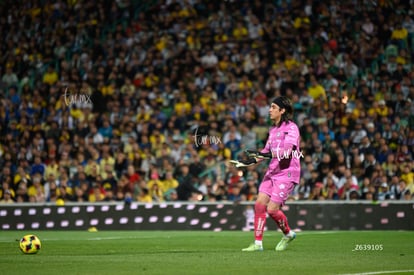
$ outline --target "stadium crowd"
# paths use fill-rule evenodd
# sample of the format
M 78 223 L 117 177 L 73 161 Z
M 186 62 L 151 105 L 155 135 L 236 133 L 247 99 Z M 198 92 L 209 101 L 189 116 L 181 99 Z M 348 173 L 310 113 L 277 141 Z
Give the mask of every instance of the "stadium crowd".
M 371 1 L 282 1 L 237 0 L 217 1 L 194 0 L 137 1 L 91 1 L 71 0 L 15 2 L 1 0 L 0 33 L 2 40 L 0 59 L 0 203 L 35 202 L 123 201 L 128 202 L 254 200 L 265 166 L 250 167 L 242 172 L 228 164 L 228 160 L 243 157 L 243 149 L 262 147 L 269 126 L 268 111 L 270 99 L 280 95 L 290 96 L 295 108 L 295 120 L 300 127 L 302 138 L 302 179 L 292 195 L 292 200 L 412 200 L 414 196 L 414 19 L 414 1 L 385 0 Z

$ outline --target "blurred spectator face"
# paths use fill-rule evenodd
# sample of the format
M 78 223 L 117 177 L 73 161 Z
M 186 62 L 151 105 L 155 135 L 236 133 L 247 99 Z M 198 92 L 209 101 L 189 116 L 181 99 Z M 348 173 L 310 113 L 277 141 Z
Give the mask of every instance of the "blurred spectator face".
M 12 198 L 11 192 L 9 190 L 5 190 L 5 193 L 4 191 L 3 195 L 5 201 L 10 201 Z
M 177 201 L 178 199 L 178 197 L 177 192 L 173 191 L 170 193 L 169 201 Z
M 366 154 L 367 161 L 370 163 L 374 163 L 375 159 L 375 156 L 371 153 L 367 153 L 369 154 Z
M 188 165 L 184 165 L 181 167 L 181 171 L 183 175 L 187 175 L 189 172 L 189 166 Z
M 365 198 L 366 196 L 366 200 L 372 201 L 373 199 L 373 193 L 372 192 L 368 192 L 367 194 L 366 192 Z
M 53 173 L 49 174 L 48 179 L 48 180 L 50 183 L 55 182 L 55 176 Z
M 350 200 L 355 200 L 359 199 L 359 195 L 357 191 L 351 191 L 350 194 Z
M 4 177 L 9 176 L 11 171 L 9 167 L 8 166 L 4 166 L 3 168 L 2 175 Z

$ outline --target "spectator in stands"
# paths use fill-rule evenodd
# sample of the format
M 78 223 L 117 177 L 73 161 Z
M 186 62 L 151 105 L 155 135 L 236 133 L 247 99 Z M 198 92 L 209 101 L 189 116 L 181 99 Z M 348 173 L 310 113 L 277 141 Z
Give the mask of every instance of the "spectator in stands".
M 11 67 L 7 67 L 6 69 L 6 73 L 2 75 L 2 77 L 1 79 L 4 84 L 6 87 L 17 86 L 19 81 L 18 77 L 17 76 L 13 71 Z M 13 100 L 12 101 L 13 103 Z
M 322 100 L 326 100 L 327 98 L 326 92 L 324 88 L 318 81 L 315 75 L 311 75 L 310 77 L 310 81 L 311 85 L 309 86 L 308 91 L 309 94 L 313 99 L 315 101 L 322 99 Z
M 43 76 L 43 83 L 48 85 L 51 86 L 55 84 L 58 80 L 59 77 L 57 73 L 51 65 L 49 65 L 47 69 L 47 71 Z
M 390 191 L 389 192 L 389 187 L 387 182 L 382 182 L 380 186 L 378 192 L 378 197 L 377 197 L 379 201 L 382 201 L 391 199 L 392 195 Z
M 43 178 L 41 174 L 39 173 L 33 175 L 32 185 L 29 187 L 27 193 L 29 197 L 29 201 L 32 202 L 45 202 L 46 200 L 46 198 L 43 184 L 42 182 Z
M 6 190 L 4 190 L 3 193 L 2 198 L 0 200 L 0 204 L 8 204 L 15 203 L 15 202 L 12 198 L 12 194 L 10 190 L 8 189 Z
M 202 194 L 196 187 L 194 182 L 193 177 L 190 172 L 189 165 L 187 164 L 182 164 L 179 168 L 179 173 L 177 176 L 177 180 L 179 183 L 178 187 L 176 189 L 178 197 L 178 200 L 181 200 L 186 201 L 193 197 L 193 193 L 198 194 Z

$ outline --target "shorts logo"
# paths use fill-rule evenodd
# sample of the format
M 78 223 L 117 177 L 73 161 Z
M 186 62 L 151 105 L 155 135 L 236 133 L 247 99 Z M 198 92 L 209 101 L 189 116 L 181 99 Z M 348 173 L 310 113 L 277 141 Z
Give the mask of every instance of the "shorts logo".
M 272 196 L 277 196 L 275 197 L 279 196 L 280 198 L 284 198 L 285 196 L 285 192 L 282 192 L 278 193 L 272 193 Z
M 284 184 L 280 184 L 279 187 L 280 189 L 284 189 L 285 187 L 285 185 Z

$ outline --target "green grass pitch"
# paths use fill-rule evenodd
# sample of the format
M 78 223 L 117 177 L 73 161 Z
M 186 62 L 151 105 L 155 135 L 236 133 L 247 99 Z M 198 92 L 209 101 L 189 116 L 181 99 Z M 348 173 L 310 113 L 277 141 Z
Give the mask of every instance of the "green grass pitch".
M 241 252 L 241 249 L 249 245 L 254 237 L 252 232 L 227 231 L 223 232 L 199 231 L 109 231 L 88 232 L 72 231 L 1 231 L 0 236 L 0 274 L 52 274 L 56 275 L 71 274 L 183 274 L 267 274 L 313 274 L 317 275 L 330 274 L 414 274 L 414 232 L 402 231 L 310 231 L 297 233 L 297 239 L 291 243 L 286 251 L 280 252 L 273 251 L 281 236 L 280 232 L 266 231 L 264 238 L 264 252 Z M 42 249 L 37 255 L 26 255 L 21 253 L 16 240 L 28 233 L 36 234 L 42 240 Z

